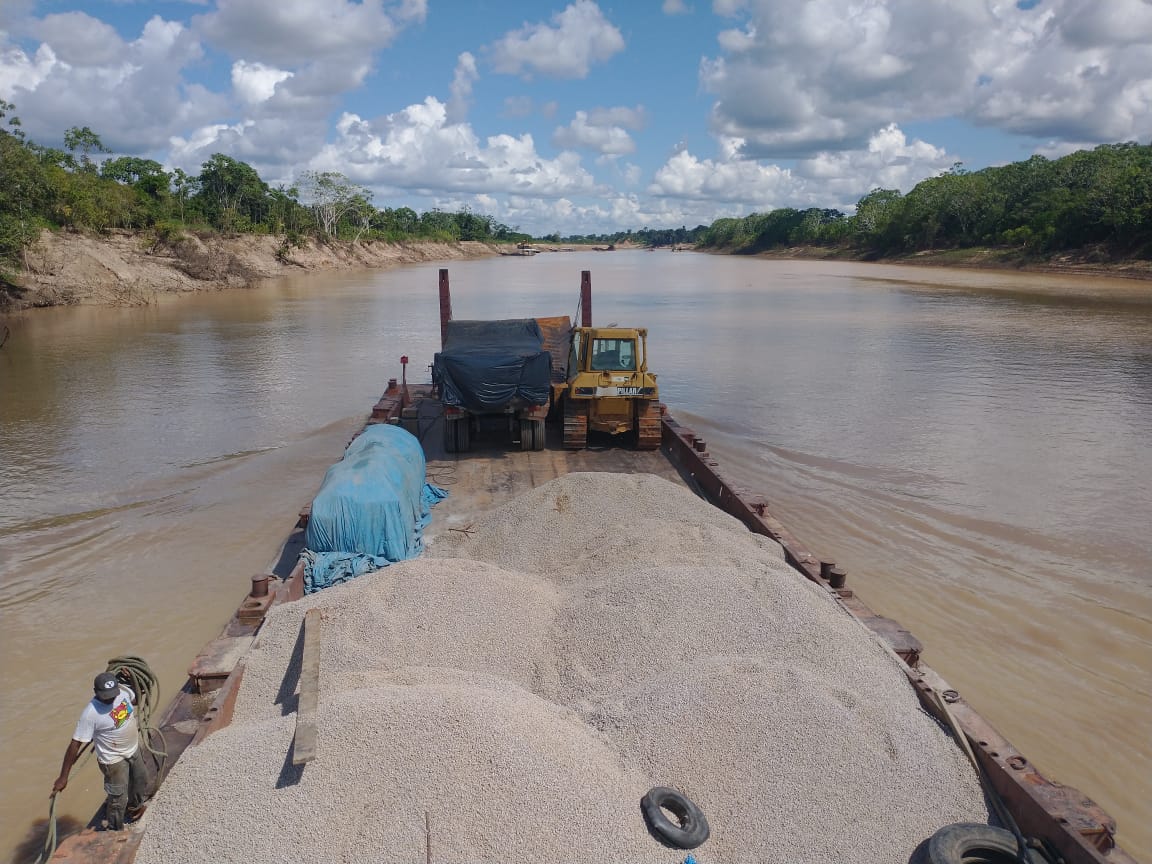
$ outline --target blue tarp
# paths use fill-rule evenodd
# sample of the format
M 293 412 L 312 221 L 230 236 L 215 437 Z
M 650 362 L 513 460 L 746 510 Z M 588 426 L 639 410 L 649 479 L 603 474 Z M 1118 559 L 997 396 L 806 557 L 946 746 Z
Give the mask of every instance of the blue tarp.
M 331 467 L 313 501 L 305 535 L 305 592 L 311 593 L 397 561 L 418 557 L 423 548 L 423 529 L 431 520 L 431 507 L 449 493 L 425 482 L 425 458 L 417 437 L 395 425 L 377 424 L 369 426 L 349 445 L 342 460 Z

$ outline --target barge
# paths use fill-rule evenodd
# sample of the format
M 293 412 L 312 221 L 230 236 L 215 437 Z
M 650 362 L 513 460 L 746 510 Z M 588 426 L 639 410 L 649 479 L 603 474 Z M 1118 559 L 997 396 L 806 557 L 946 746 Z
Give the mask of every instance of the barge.
M 367 422 L 402 425 L 418 437 L 425 451 L 429 477 L 452 476 L 451 496 L 437 508 L 436 519 L 447 525 L 466 526 L 469 515 L 483 512 L 547 482 L 577 472 L 649 474 L 680 484 L 740 521 L 749 531 L 778 542 L 796 578 L 805 580 L 867 628 L 898 660 L 923 709 L 945 724 L 955 723 L 969 743 L 984 774 L 1024 834 L 1042 846 L 1050 859 L 1073 864 L 1135 864 L 1134 860 L 1115 844 L 1115 820 L 1077 790 L 1046 779 L 922 659 L 920 641 L 897 623 L 875 613 L 854 593 L 843 570 L 805 547 L 771 514 L 766 501 L 729 478 L 708 451 L 707 442 L 664 410 L 660 419 L 661 447 L 651 452 L 623 448 L 571 451 L 562 448 L 562 428 L 549 428 L 544 449 L 509 452 L 497 444 L 479 441 L 472 453 L 456 453 L 444 440 L 443 408 L 430 386 L 399 384 L 392 379 Z M 169 752 L 165 775 L 182 753 L 230 723 L 245 673 L 245 658 L 267 613 L 275 605 L 296 602 L 304 597 L 304 568 L 299 558 L 310 513 L 306 506 L 269 571 L 251 577 L 250 588 L 221 634 L 193 660 L 186 683 L 157 722 Z M 132 862 L 147 822 L 121 833 L 95 830 L 99 813 L 90 828 L 61 842 L 53 860 L 76 862 Z

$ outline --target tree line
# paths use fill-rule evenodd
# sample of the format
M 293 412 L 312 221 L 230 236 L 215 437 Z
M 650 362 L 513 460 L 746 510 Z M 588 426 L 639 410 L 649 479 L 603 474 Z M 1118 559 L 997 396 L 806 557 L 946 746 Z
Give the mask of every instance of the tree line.
M 309 239 L 357 241 L 369 239 L 396 241 L 417 238 L 444 241 L 522 242 L 532 238 L 487 216 L 470 211 L 446 212 L 436 209 L 421 214 L 409 207 L 379 208 L 372 203 L 373 192 L 337 172 L 304 172 L 297 185 L 271 187 L 251 165 L 223 154 L 213 154 L 194 175 L 177 168 L 169 172 L 155 160 L 128 156 L 110 158 L 99 136 L 88 127 L 68 129 L 63 138 L 64 149 L 42 146 L 27 139 L 11 104 L 0 99 L 0 283 L 10 283 L 24 253 L 43 228 L 106 231 L 118 229 L 153 233 L 157 240 L 171 240 L 182 232 L 274 235 L 283 239 L 284 249 Z
M 741 218 L 719 219 L 698 234 L 698 246 L 746 254 L 791 246 L 818 246 L 844 248 L 865 256 L 898 255 L 922 250 L 985 247 L 1011 248 L 1036 257 L 1085 248 L 1105 258 L 1152 257 L 1152 146 L 1123 143 L 1101 146 L 1053 160 L 1038 155 L 1016 163 L 969 172 L 958 163 L 947 172 L 920 182 L 906 196 L 894 189 L 875 189 L 859 200 L 854 216 L 835 210 L 782 208 Z

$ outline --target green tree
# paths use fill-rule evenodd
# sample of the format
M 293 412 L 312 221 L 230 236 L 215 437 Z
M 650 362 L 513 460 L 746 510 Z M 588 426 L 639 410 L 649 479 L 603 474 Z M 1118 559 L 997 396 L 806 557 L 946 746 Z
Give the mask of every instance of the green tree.
M 88 127 L 72 127 L 65 132 L 64 137 L 65 149 L 73 154 L 80 151 L 79 169 L 88 172 L 96 172 L 96 167 L 90 157 L 90 153 L 107 153 L 112 152 L 104 146 L 99 136 Z
M 308 171 L 301 177 L 302 195 L 309 202 L 321 234 L 324 238 L 335 237 L 341 219 L 356 209 L 359 201 L 366 202 L 370 201 L 372 194 L 370 190 L 353 183 L 343 173 Z
M 213 226 L 224 231 L 247 231 L 263 221 L 269 206 L 269 188 L 250 165 L 222 154 L 214 154 L 203 165 L 198 180 L 199 188 L 195 196 L 197 204 Z

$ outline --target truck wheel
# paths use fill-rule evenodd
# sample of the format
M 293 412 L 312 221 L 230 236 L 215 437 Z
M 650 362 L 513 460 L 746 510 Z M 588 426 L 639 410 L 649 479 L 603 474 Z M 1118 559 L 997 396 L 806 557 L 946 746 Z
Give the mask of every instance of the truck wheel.
M 528 419 L 519 419 L 520 450 L 527 451 L 534 449 L 534 424 L 532 420 Z
M 546 425 L 545 420 L 533 420 L 533 449 L 537 451 L 544 451 L 546 442 Z
M 468 452 L 471 448 L 471 423 L 469 417 L 464 417 L 456 422 L 457 431 L 456 442 L 456 447 L 458 452 Z

